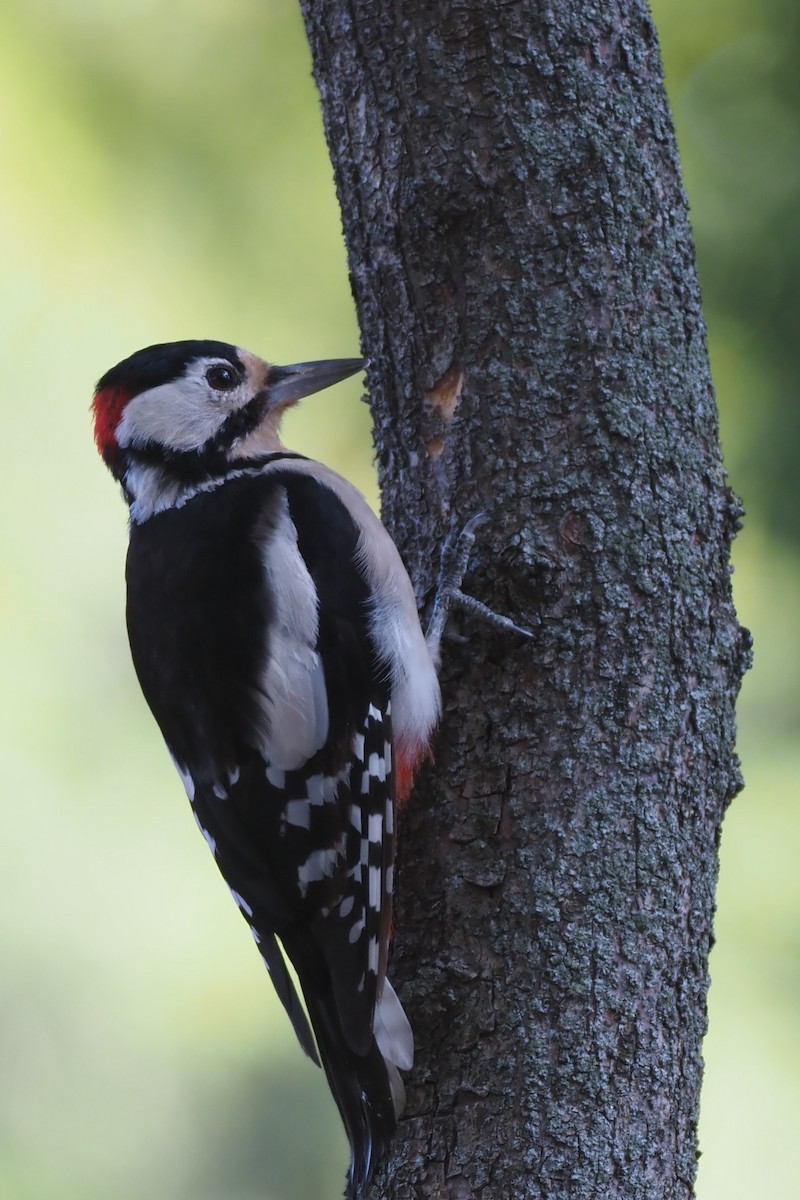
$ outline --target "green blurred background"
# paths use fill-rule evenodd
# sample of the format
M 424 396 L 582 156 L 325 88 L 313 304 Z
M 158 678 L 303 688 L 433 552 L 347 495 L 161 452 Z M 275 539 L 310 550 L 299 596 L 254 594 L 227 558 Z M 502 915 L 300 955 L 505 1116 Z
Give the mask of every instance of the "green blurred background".
M 0 585 L 2 660 L 0 871 L 0 1200 L 182 1200 L 333 1200 L 341 1195 L 346 1145 L 320 1072 L 304 1061 L 276 1004 L 248 932 L 216 875 L 133 678 L 123 627 L 124 508 L 93 450 L 88 411 L 94 379 L 118 359 L 148 342 L 185 337 L 226 338 L 282 361 L 357 353 L 358 343 L 335 200 L 303 31 L 295 0 L 80 0 L 7 0 L 0 10 L 2 478 Z M 798 812 L 800 545 L 798 490 L 800 339 L 800 9 L 795 0 L 657 0 L 656 11 L 693 213 L 726 453 L 734 487 L 745 496 L 749 520 L 736 545 L 736 593 L 741 618 L 756 634 L 756 664 L 742 691 L 740 748 L 748 784 L 725 822 L 701 1135 L 700 1200 L 798 1196 L 800 1189 L 800 818 Z M 374 499 L 368 415 L 356 383 L 308 403 L 292 420 L 288 442 L 353 476 Z

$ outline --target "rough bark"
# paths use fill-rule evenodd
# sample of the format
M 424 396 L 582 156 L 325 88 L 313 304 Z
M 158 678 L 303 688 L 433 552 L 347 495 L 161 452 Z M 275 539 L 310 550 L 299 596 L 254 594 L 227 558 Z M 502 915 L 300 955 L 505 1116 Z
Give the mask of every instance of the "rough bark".
M 384 515 L 424 596 L 429 593 L 445 533 L 477 511 L 487 511 L 466 589 L 536 632 L 530 643 L 463 618 L 469 642 L 446 646 L 443 676 L 445 711 L 433 766 L 424 774 L 402 823 L 393 975 L 416 1028 L 417 1056 L 396 1155 L 376 1192 L 391 1198 L 688 1197 L 694 1192 L 697 1117 L 720 823 L 740 780 L 733 751 L 735 697 L 748 650 L 731 605 L 727 552 L 740 512 L 725 483 L 687 211 L 653 24 L 644 2 L 425 0 L 302 0 L 340 199 L 372 397 Z

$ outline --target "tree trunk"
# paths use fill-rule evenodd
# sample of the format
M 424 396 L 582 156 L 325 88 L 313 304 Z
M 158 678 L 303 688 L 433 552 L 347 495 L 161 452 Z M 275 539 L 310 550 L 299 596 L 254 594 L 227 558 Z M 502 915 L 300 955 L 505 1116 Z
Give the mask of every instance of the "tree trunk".
M 726 804 L 740 785 L 734 752 L 734 702 L 748 650 L 731 605 L 727 552 L 740 512 L 724 481 L 690 230 L 653 24 L 644 2 L 433 0 L 302 0 L 339 194 L 372 395 L 384 516 L 424 597 L 430 594 L 443 538 L 477 511 L 486 511 L 465 589 L 536 633 L 530 642 L 463 617 L 468 641 L 446 646 L 442 678 L 446 706 L 433 765 L 423 776 L 402 821 L 393 977 L 416 1029 L 417 1058 L 394 1158 L 383 1178 L 383 1196 L 392 1198 L 691 1197 L 719 832 Z

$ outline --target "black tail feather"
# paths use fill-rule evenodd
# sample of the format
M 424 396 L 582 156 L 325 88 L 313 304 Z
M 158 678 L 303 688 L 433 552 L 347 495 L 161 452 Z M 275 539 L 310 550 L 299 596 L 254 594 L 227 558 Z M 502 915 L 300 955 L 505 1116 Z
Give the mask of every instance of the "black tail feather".
M 391 1141 L 398 1127 L 389 1071 L 374 1037 L 366 1054 L 360 1055 L 351 1050 L 344 1037 L 332 992 L 320 997 L 306 996 L 312 1026 L 316 1036 L 324 1069 L 343 1121 L 351 1147 L 351 1158 L 346 1195 L 351 1200 L 366 1200 L 369 1183 L 375 1171 L 387 1155 Z

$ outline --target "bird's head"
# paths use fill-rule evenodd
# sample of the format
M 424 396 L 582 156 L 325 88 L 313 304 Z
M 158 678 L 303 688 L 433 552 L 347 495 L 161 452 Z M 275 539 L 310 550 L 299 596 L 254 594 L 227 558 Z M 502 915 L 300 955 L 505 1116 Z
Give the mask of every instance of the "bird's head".
M 161 478 L 190 483 L 225 472 L 233 464 L 283 449 L 278 433 L 283 412 L 304 397 L 351 376 L 366 367 L 363 359 L 328 360 L 283 366 L 275 366 L 240 348 L 212 340 L 192 340 L 154 345 L 138 351 L 108 371 L 97 384 L 93 404 L 95 440 L 105 463 L 127 491 L 135 494 L 131 476 L 138 471 L 156 470 Z

